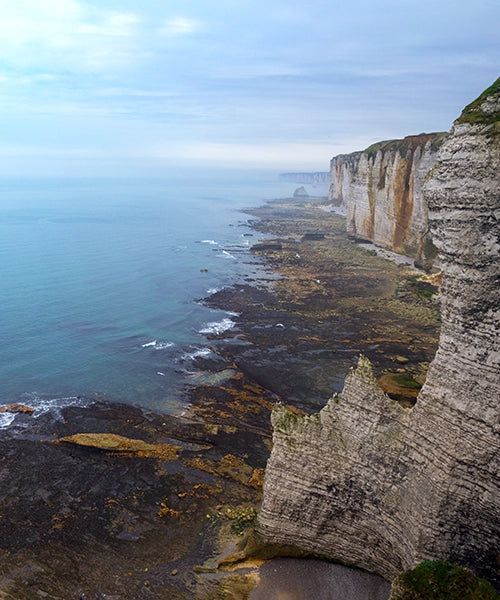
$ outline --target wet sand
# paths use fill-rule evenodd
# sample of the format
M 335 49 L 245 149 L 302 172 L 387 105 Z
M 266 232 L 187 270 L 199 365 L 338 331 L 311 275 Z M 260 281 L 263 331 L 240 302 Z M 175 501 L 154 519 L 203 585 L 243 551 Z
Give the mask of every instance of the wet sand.
M 262 566 L 259 571 L 259 583 L 249 596 L 249 600 L 388 600 L 390 593 L 390 584 L 380 577 L 356 569 L 312 559 L 308 560 L 288 558 L 283 558 L 270 561 Z

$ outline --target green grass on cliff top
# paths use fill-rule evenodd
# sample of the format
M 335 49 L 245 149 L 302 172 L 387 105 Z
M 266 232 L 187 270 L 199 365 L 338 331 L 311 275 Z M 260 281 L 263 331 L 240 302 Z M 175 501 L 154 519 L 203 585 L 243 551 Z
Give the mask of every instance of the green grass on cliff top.
M 500 111 L 486 112 L 483 109 L 484 100 L 488 97 L 495 96 L 500 96 L 500 78 L 498 78 L 492 85 L 482 92 L 482 94 L 463 109 L 461 116 L 455 121 L 460 124 L 468 123 L 471 124 L 481 124 L 486 125 L 499 123 L 500 119 Z
M 386 152 L 387 151 L 399 151 L 400 155 L 403 157 L 410 148 L 415 148 L 418 146 L 423 146 L 429 141 L 431 141 L 431 151 L 437 151 L 447 135 L 447 132 L 434 132 L 432 133 L 423 133 L 416 135 L 412 135 L 401 139 L 385 140 L 375 143 L 366 148 L 363 153 L 368 155 L 369 158 L 374 158 L 378 151 Z

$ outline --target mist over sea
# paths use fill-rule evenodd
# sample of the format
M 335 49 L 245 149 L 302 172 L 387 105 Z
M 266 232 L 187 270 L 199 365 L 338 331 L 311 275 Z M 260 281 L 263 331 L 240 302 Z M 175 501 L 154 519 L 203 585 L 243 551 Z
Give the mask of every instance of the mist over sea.
M 107 398 L 169 412 L 181 411 L 185 396 L 182 391 L 191 378 L 194 355 L 211 351 L 205 334 L 232 326 L 231 314 L 209 309 L 197 300 L 242 278 L 249 271 L 248 248 L 257 238 L 249 236 L 248 217 L 239 209 L 259 205 L 266 199 L 293 194 L 294 183 L 280 181 L 277 173 L 208 171 L 204 174 L 186 170 L 161 179 L 70 179 L 2 180 L 0 184 L 0 403 L 23 402 L 38 409 L 77 402 L 76 396 L 104 394 Z M 5 425 L 12 415 L 3 415 Z

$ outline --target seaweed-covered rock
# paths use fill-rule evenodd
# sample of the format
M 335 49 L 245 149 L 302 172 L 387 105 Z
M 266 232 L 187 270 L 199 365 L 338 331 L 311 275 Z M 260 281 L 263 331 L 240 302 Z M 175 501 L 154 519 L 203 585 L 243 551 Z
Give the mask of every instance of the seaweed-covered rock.
M 401 574 L 394 579 L 391 590 L 390 600 L 498 600 L 499 596 L 488 581 L 476 577 L 468 570 L 444 561 L 424 561 L 415 568 Z

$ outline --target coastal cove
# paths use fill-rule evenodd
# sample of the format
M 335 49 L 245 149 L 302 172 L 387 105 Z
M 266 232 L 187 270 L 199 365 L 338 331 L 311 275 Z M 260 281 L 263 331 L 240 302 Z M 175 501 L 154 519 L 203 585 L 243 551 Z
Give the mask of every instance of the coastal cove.
M 0 503 L 2 551 L 0 556 L 1 590 L 9 598 L 54 598 L 103 597 L 123 600 L 149 598 L 180 600 L 194 598 L 207 599 L 224 592 L 228 598 L 243 598 L 256 583 L 257 571 L 252 564 L 232 574 L 215 567 L 259 506 L 264 469 L 271 447 L 270 412 L 277 402 L 289 406 L 298 413 L 317 411 L 341 385 L 361 352 L 371 358 L 378 377 L 403 375 L 420 385 L 436 348 L 439 327 L 437 294 L 423 294 L 414 270 L 379 257 L 348 239 L 342 217 L 326 210 L 322 199 L 280 200 L 246 211 L 250 213 L 254 250 L 246 249 L 246 265 L 241 280 L 202 299 L 206 309 L 231 312 L 232 328 L 205 334 L 212 353 L 194 357 L 188 407 L 182 417 L 86 396 L 38 416 L 19 414 L 1 434 L 3 478 L 9 483 Z M 90 443 L 77 434 L 96 434 Z M 144 441 L 148 446 L 133 444 L 122 439 Z M 411 404 L 411 394 L 399 400 Z

